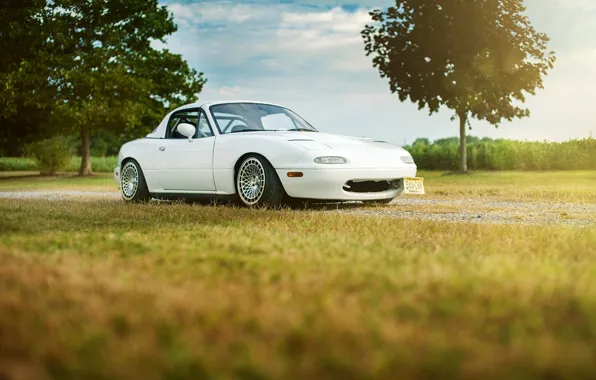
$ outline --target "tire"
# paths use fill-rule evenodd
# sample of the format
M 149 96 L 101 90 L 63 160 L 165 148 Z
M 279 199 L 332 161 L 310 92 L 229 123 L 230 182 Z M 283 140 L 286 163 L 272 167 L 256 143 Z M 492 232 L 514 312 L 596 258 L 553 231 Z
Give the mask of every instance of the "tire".
M 281 183 L 273 167 L 264 157 L 257 155 L 251 155 L 244 158 L 237 171 L 235 181 L 237 194 L 240 202 L 246 206 L 255 208 L 264 207 L 270 207 L 275 208 L 280 207 L 285 196 L 285 192 Z
M 122 166 L 120 177 L 120 190 L 123 200 L 127 202 L 145 202 L 150 200 L 151 198 L 142 170 L 135 160 L 127 160 Z

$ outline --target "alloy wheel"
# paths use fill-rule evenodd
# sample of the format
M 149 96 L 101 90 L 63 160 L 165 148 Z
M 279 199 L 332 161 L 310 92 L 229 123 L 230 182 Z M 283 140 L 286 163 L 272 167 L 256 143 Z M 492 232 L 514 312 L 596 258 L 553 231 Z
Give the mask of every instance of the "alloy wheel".
M 266 182 L 265 175 L 265 170 L 261 162 L 257 158 L 251 157 L 244 161 L 240 168 L 237 179 L 237 185 L 239 194 L 243 202 L 250 206 L 255 205 L 261 198 L 264 192 Z
M 135 196 L 138 189 L 139 181 L 139 174 L 138 170 L 136 166 L 133 162 L 129 162 L 125 164 L 122 170 L 121 177 L 121 191 L 124 198 L 128 200 L 132 199 Z

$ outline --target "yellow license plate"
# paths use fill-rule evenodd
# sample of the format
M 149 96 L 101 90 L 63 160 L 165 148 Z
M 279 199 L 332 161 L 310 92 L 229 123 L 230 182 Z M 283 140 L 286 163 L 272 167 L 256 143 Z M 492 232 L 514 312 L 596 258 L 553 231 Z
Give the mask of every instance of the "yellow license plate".
M 420 195 L 425 194 L 424 185 L 424 178 L 420 177 L 406 177 L 408 178 L 404 178 L 404 193 L 407 194 L 415 194 Z

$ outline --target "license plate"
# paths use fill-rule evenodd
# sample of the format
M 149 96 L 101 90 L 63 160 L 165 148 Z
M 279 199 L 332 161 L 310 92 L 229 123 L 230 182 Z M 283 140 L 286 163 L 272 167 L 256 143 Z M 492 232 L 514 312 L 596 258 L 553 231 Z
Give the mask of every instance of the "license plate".
M 407 177 L 409 178 L 404 178 L 404 193 L 407 194 L 415 194 L 420 195 L 425 194 L 424 185 L 424 178 L 418 177 Z

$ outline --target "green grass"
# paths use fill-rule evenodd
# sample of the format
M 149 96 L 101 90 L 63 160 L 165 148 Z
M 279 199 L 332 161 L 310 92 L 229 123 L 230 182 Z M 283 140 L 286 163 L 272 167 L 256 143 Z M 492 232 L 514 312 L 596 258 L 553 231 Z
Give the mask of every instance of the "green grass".
M 90 177 L 81 177 L 71 174 L 63 174 L 56 176 L 40 176 L 33 172 L 0 172 L 0 191 L 29 191 L 52 190 L 72 190 L 95 191 L 118 191 L 118 186 L 114 179 L 112 174 L 104 173 L 100 173 Z
M 330 215 L 319 212 L 270 212 L 177 205 L 124 205 L 118 202 L 82 202 L 0 201 L 0 257 L 0 310 L 9 310 L 0 321 L 0 331 L 11 331 L 0 339 L 0 356 L 22 358 L 8 361 L 7 371 L 18 372 L 25 366 L 31 378 L 42 378 L 45 373 L 57 378 L 192 378 L 202 374 L 236 376 L 345 378 L 349 373 L 357 377 L 423 377 L 439 373 L 461 377 L 500 377 L 567 376 L 573 379 L 593 370 L 594 336 L 594 230 L 541 227 L 462 225 Z M 446 176 L 436 172 L 420 172 L 426 179 L 428 198 L 467 198 L 594 203 L 595 172 L 500 173 L 478 172 L 468 176 Z M 4 173 L 0 175 L 0 191 L 56 189 L 117 190 L 109 173 L 90 178 L 21 176 L 32 173 Z
M 445 175 L 445 172 L 421 171 L 417 174 L 425 178 L 425 186 L 428 190 L 427 197 L 436 198 L 492 199 L 497 200 L 520 201 L 536 201 L 582 203 L 592 204 L 596 203 L 596 171 L 566 171 L 532 172 L 511 171 L 491 172 L 482 171 L 474 172 L 470 175 Z
M 128 204 L 105 201 L 49 201 L 0 200 L 0 369 L 11 378 L 102 379 L 297 378 L 320 379 L 471 378 L 517 379 L 538 378 L 590 378 L 596 371 L 596 229 L 547 226 L 486 225 L 427 222 L 326 213 L 319 211 L 271 211 L 175 204 Z M 466 178 L 425 173 L 429 183 L 456 194 L 465 186 L 537 187 L 543 177 L 517 177 L 516 173 L 494 177 L 481 173 Z M 575 177 L 576 183 L 590 184 L 590 172 Z
M 37 171 L 38 169 L 34 160 L 29 158 L 15 157 L 0 157 L 0 172 L 13 171 Z M 95 172 L 112 172 L 117 163 L 117 156 L 110 156 L 108 157 L 91 157 L 92 167 Z M 78 172 L 80 166 L 81 158 L 79 157 L 73 157 L 65 171 L 68 172 Z

